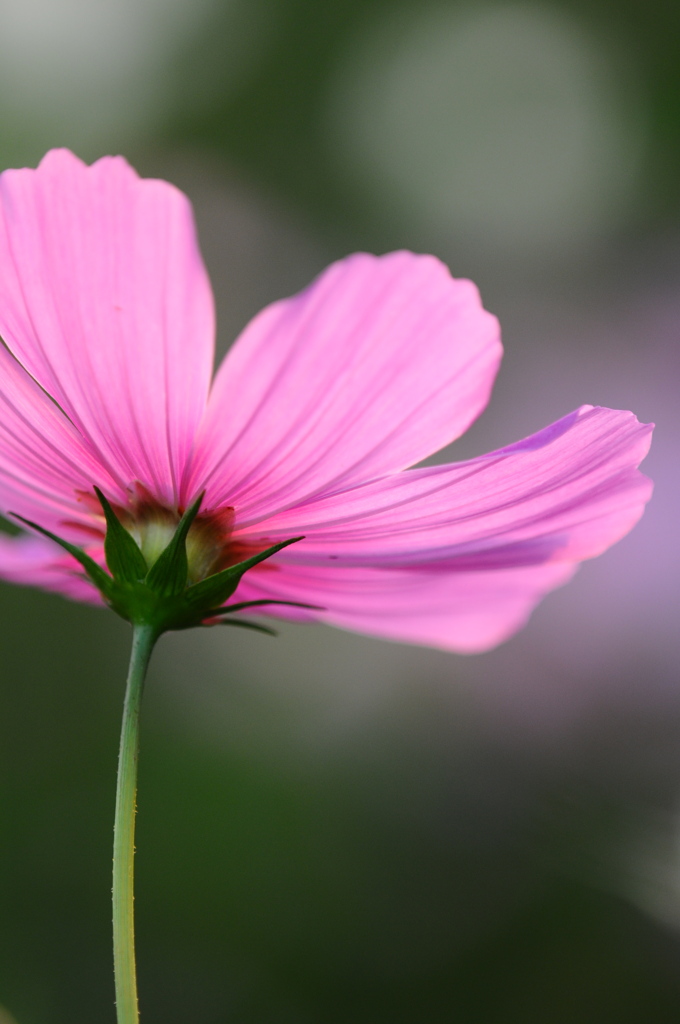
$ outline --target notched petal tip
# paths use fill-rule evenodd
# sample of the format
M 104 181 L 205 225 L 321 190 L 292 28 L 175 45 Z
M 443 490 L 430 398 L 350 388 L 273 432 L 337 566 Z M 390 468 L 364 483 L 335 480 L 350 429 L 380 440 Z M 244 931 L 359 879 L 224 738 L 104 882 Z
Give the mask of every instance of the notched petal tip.
M 115 169 L 118 174 L 122 171 L 137 180 L 141 180 L 137 172 L 123 156 L 118 154 L 106 154 L 89 165 L 72 151 L 66 147 L 55 147 L 45 154 L 36 167 L 36 172 L 65 173 L 87 173 L 95 169 Z

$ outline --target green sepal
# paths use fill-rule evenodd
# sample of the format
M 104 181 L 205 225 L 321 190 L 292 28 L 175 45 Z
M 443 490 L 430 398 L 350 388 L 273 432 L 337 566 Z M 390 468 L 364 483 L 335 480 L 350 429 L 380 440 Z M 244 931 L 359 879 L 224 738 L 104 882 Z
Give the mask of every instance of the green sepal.
M 235 619 L 225 618 L 216 623 L 204 623 L 204 625 L 224 625 L 238 627 L 258 632 L 269 636 L 278 637 L 278 632 L 270 627 L 257 623 L 241 619 Z
M 274 545 L 255 555 L 245 560 L 227 568 L 189 587 L 185 596 L 189 606 L 197 608 L 204 607 L 215 608 L 221 605 L 233 594 L 245 572 L 254 566 L 265 560 L 284 548 L 303 539 L 303 537 L 295 537 Z
M 276 631 L 251 621 L 231 617 L 233 612 L 249 607 L 273 604 L 315 609 L 319 606 L 264 599 L 258 601 L 237 603 L 228 608 L 223 607 L 225 601 L 233 594 L 245 572 L 303 537 L 295 537 L 280 542 L 187 588 L 188 568 L 186 540 L 190 528 L 198 513 L 203 497 L 203 493 L 184 514 L 171 541 L 150 570 L 146 573 L 146 560 L 133 538 L 122 525 L 104 495 L 95 488 L 107 521 L 105 551 L 111 575 L 81 549 L 22 516 L 10 513 L 18 521 L 48 538 L 74 557 L 114 611 L 135 626 L 151 626 L 157 636 L 168 630 L 180 630 L 211 623 L 237 626 L 276 636 Z
M 106 517 L 107 529 L 105 540 L 105 554 L 108 567 L 114 578 L 122 583 L 135 583 L 145 578 L 148 572 L 146 560 L 136 541 L 119 520 L 107 499 L 96 485 L 94 489 Z
M 259 600 L 241 602 L 231 605 L 224 606 L 216 610 L 215 614 L 229 614 L 249 608 L 271 605 L 286 606 L 312 610 L 324 611 L 327 609 L 322 606 L 299 602 L 269 599 L 257 599 Z
M 188 562 L 186 550 L 186 539 L 190 528 L 199 511 L 205 492 L 203 492 L 190 507 L 186 510 L 179 523 L 172 539 L 168 545 L 151 568 L 146 579 L 147 586 L 156 593 L 165 597 L 172 597 L 181 594 L 186 586 L 188 575 Z
M 42 534 L 60 546 L 75 558 L 81 565 L 90 579 L 95 585 L 106 597 L 110 596 L 113 582 L 112 578 L 89 556 L 80 548 L 66 541 L 37 524 L 17 514 L 9 512 L 9 514 L 32 529 Z

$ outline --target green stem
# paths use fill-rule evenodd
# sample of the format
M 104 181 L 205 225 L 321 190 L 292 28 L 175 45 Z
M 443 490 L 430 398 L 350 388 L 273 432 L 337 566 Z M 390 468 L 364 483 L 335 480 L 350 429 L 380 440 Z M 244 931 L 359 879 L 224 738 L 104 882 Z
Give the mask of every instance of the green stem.
M 140 707 L 146 671 L 157 636 L 155 629 L 147 625 L 134 625 L 133 630 L 133 642 L 126 689 L 119 754 L 114 831 L 113 872 L 113 934 L 117 1024 L 138 1024 L 139 1019 L 137 993 L 134 940 L 134 847 Z

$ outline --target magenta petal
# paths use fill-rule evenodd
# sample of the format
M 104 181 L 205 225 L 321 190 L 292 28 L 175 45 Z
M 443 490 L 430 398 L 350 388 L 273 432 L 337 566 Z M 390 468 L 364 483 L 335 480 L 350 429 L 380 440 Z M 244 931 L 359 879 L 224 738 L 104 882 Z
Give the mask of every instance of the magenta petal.
M 565 582 L 573 575 L 574 565 L 556 563 L 509 570 L 454 573 L 448 572 L 384 570 L 367 568 L 344 569 L 304 566 L 281 566 L 279 572 L 250 573 L 240 584 L 235 600 L 279 599 L 319 604 L 327 610 L 320 612 L 307 612 L 290 608 L 252 609 L 282 618 L 321 621 L 335 626 L 392 640 L 432 646 L 461 653 L 474 653 L 489 649 L 505 640 L 524 625 L 534 607 L 546 592 Z
M 85 579 L 76 560 L 54 544 L 40 537 L 27 535 L 13 538 L 0 534 L 0 578 L 8 582 L 30 586 L 56 592 L 75 600 L 98 604 L 102 603 L 101 595 L 91 583 Z
M 468 462 L 409 471 L 281 513 L 256 527 L 266 538 L 304 534 L 306 539 L 277 557 L 277 561 L 301 564 L 328 564 L 331 559 L 339 566 L 417 567 L 430 562 L 456 571 L 509 568 L 554 561 L 578 561 L 599 554 L 626 533 L 639 518 L 651 492 L 651 482 L 636 469 L 649 447 L 652 427 L 639 423 L 632 413 L 586 406 L 524 441 Z
M 49 152 L 37 170 L 10 170 L 0 176 L 0 334 L 18 360 L 68 415 L 122 487 L 137 479 L 170 501 L 177 493 L 198 422 L 204 411 L 213 357 L 213 306 L 209 283 L 197 248 L 190 205 L 179 191 L 162 181 L 141 181 L 122 158 L 105 158 L 88 168 L 66 150 Z
M 315 495 L 350 486 L 410 466 L 459 436 L 485 407 L 501 353 L 497 321 L 482 309 L 474 284 L 454 279 L 436 258 L 399 251 L 380 258 L 360 253 L 333 265 L 301 294 L 268 307 L 248 325 L 218 373 L 196 448 L 190 491 L 208 487 L 207 504 L 214 506 L 224 502 L 238 507 L 246 517 L 269 514 Z

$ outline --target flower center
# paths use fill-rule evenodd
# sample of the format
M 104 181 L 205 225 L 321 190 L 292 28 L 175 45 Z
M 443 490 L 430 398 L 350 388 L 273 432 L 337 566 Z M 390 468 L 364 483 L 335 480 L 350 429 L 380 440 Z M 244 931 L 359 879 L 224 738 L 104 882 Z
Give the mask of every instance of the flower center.
M 63 522 L 97 538 L 97 547 L 92 553 L 27 520 L 27 525 L 44 534 L 63 548 L 77 561 L 111 608 L 136 627 L 146 626 L 157 636 L 166 631 L 212 623 L 241 608 L 271 603 L 292 603 L 258 600 L 225 604 L 237 589 L 245 572 L 258 569 L 277 571 L 277 565 L 261 565 L 284 548 L 303 539 L 295 536 L 273 544 L 261 537 L 233 537 L 235 513 L 231 506 L 199 511 L 205 496 L 203 491 L 187 509 L 169 507 L 156 500 L 140 483 L 129 489 L 127 503 L 114 505 L 95 484 L 92 489 L 104 515 L 97 515 L 97 524 Z M 79 492 L 79 499 L 92 508 L 92 496 L 87 492 Z M 106 560 L 107 573 L 100 562 L 103 554 Z M 240 624 L 236 619 L 228 619 L 231 624 Z
M 224 508 L 199 514 L 190 527 L 186 542 L 186 549 L 188 565 L 188 583 L 193 584 L 222 569 L 239 558 L 233 558 L 230 542 L 234 519 L 233 508 Z M 118 510 L 121 520 L 138 544 L 150 569 L 172 540 L 184 509 L 170 509 L 155 502 L 146 501 L 134 503 L 132 508 Z
M 234 510 L 231 506 L 217 509 L 202 511 L 191 525 L 186 542 L 188 566 L 188 583 L 193 584 L 237 562 L 260 549 L 257 545 L 250 552 L 250 546 L 233 540 Z M 149 568 L 154 564 L 173 538 L 185 508 L 170 508 L 162 504 L 138 481 L 130 490 L 130 501 L 124 506 L 114 502 L 112 506 L 119 520 L 137 542 Z M 73 524 L 100 538 L 105 531 L 99 524 L 102 520 L 101 507 L 93 494 L 81 492 L 78 498 L 90 507 L 99 523 L 90 530 L 79 524 Z
M 126 516 L 123 509 L 119 514 L 122 521 L 139 546 L 149 567 L 153 565 L 170 542 L 175 532 L 179 517 L 170 510 L 160 507 L 150 510 L 142 519 L 135 516 Z

